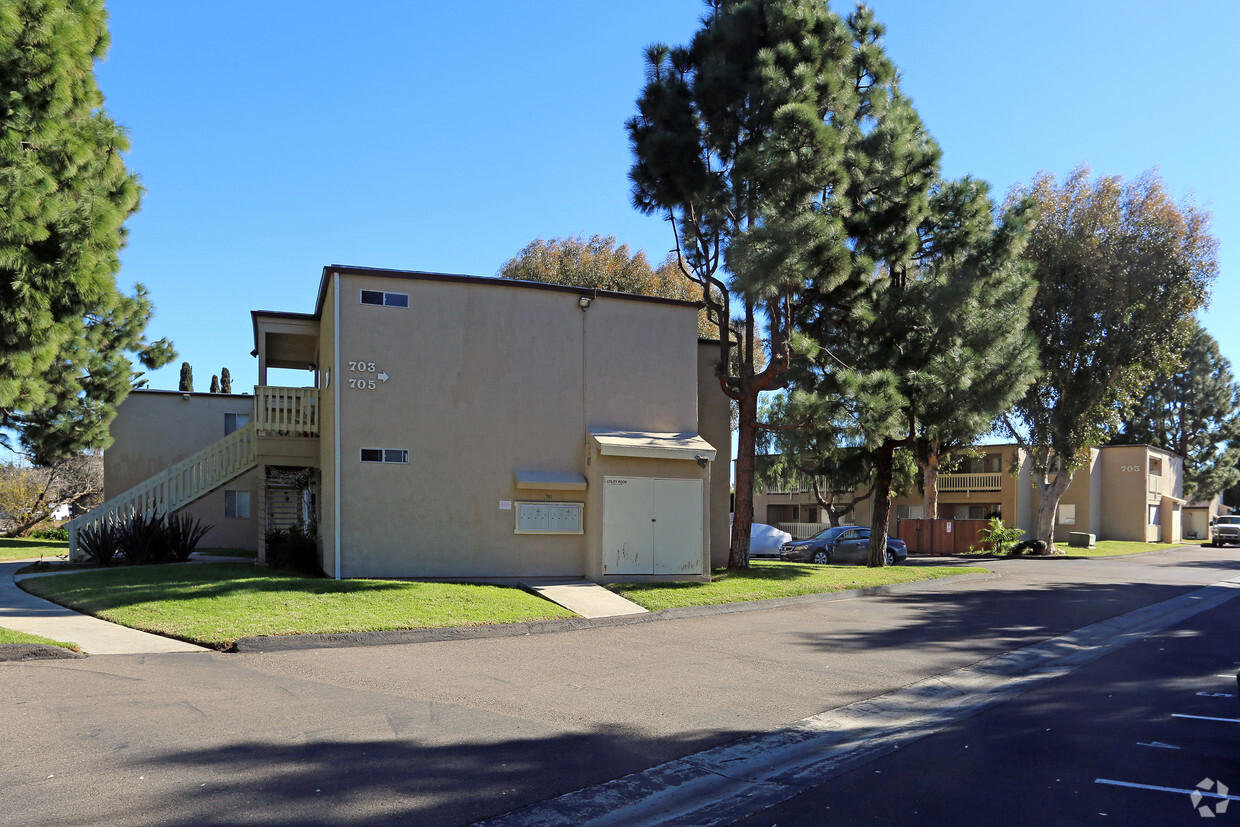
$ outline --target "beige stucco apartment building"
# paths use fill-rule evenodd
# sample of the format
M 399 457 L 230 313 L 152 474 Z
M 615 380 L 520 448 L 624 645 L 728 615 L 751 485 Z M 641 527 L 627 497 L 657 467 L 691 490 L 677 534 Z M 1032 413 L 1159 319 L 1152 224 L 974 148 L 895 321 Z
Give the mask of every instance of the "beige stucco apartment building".
M 260 548 L 264 529 L 309 521 L 318 528 L 323 571 L 335 577 L 487 578 L 568 577 L 594 580 L 701 579 L 727 560 L 729 410 L 712 372 L 719 345 L 698 341 L 694 303 L 526 282 L 332 265 L 324 269 L 313 313 L 255 311 L 252 315 L 259 380 L 254 396 L 138 391 L 123 402 L 113 427 L 114 444 L 105 454 L 105 505 L 70 530 L 137 509 L 184 507 L 217 527 L 203 545 Z M 268 372 L 304 371 L 305 387 L 268 385 Z
M 1168 451 L 1148 445 L 1092 447 L 1089 461 L 1076 472 L 1073 482 L 1060 500 L 1055 519 L 1055 542 L 1065 542 L 1071 532 L 1092 533 L 1098 538 L 1147 542 L 1180 542 L 1182 509 L 1183 459 Z M 890 531 L 897 532 L 897 520 L 933 518 L 944 520 L 985 519 L 999 515 L 1006 523 L 1031 532 L 1036 517 L 1039 495 L 1031 478 L 1029 457 L 1017 444 L 979 446 L 982 456 L 965 461 L 959 470 L 938 477 L 938 514 L 926 515 L 920 491 L 894 498 Z M 825 517 L 806 485 L 779 491 L 761 490 L 755 497 L 755 517 L 800 535 L 825 522 Z M 846 522 L 864 525 L 869 523 L 870 504 L 863 500 Z

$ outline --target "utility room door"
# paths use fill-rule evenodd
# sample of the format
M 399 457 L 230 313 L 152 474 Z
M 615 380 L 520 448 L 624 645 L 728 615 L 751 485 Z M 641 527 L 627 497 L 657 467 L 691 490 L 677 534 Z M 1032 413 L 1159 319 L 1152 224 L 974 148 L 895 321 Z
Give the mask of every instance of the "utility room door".
M 702 568 L 703 482 L 699 480 L 620 477 L 604 477 L 603 530 L 603 573 L 607 575 L 624 574 L 701 574 Z

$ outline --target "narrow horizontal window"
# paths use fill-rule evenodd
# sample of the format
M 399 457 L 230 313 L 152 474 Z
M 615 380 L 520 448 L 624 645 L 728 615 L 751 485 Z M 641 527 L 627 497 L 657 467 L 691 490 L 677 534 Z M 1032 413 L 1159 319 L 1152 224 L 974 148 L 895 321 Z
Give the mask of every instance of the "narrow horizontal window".
M 361 462 L 373 463 L 391 463 L 404 464 L 408 463 L 408 453 L 407 449 L 362 448 L 360 452 L 360 458 Z
M 398 307 L 407 308 L 409 304 L 408 294 L 382 291 L 366 290 L 360 290 L 360 300 L 361 304 L 380 306 Z

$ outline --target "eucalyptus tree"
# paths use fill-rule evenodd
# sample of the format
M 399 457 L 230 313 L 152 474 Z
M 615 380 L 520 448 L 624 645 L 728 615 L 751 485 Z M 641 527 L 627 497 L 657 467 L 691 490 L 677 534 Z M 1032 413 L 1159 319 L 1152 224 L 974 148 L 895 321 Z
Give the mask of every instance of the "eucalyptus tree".
M 1039 217 L 1024 255 L 1034 266 L 1038 287 L 1031 315 L 1031 328 L 1039 344 L 1041 369 L 1035 382 L 1015 405 L 1006 427 L 1028 451 L 1040 497 L 1033 537 L 1053 547 L 1053 520 L 1060 498 L 1089 454 L 1089 447 L 1107 442 L 1150 381 L 1171 366 L 1188 341 L 1195 312 L 1205 304 L 1217 272 L 1217 243 L 1210 232 L 1209 216 L 1187 201 L 1176 204 L 1167 193 L 1157 172 L 1148 172 L 1130 183 L 1114 176 L 1092 179 L 1088 167 L 1077 168 L 1060 184 L 1049 174 L 1039 174 L 1029 185 L 1014 188 L 1011 199 L 1032 199 Z

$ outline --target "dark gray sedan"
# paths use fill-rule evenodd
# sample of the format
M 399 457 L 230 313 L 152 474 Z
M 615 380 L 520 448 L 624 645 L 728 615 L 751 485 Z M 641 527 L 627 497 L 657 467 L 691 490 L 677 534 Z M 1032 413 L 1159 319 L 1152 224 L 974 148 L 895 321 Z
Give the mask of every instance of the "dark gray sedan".
M 867 564 L 869 544 L 871 533 L 869 527 L 838 526 L 827 529 L 808 539 L 783 544 L 780 548 L 779 556 L 781 560 L 797 562 L 809 562 L 821 564 Z M 887 537 L 887 565 L 893 565 L 908 559 L 907 547 L 903 540 Z

